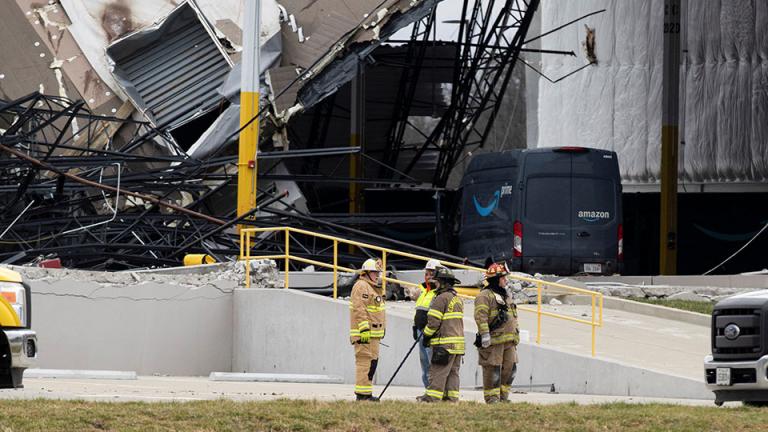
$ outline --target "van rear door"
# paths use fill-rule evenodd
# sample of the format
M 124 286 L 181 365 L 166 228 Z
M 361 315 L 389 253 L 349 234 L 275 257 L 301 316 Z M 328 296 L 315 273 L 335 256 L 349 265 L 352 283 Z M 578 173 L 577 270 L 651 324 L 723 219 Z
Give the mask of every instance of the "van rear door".
M 531 152 L 526 155 L 524 165 L 522 209 L 521 213 L 522 231 L 522 271 L 530 273 L 564 273 L 570 270 L 572 233 L 570 218 L 570 212 L 572 196 L 571 185 L 571 155 L 567 153 L 545 152 Z
M 572 272 L 612 274 L 619 270 L 617 261 L 618 249 L 618 229 L 621 222 L 620 181 L 616 156 L 613 152 L 592 150 L 589 153 L 573 154 L 572 202 L 570 217 L 572 228 Z

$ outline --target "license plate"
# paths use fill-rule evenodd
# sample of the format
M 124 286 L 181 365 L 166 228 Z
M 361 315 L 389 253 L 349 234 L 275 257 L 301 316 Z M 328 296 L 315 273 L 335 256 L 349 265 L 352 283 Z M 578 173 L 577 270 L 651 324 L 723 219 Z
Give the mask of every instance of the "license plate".
M 731 385 L 731 368 L 716 368 L 716 385 L 727 386 Z
M 585 263 L 584 266 L 584 272 L 589 273 L 600 273 L 602 272 L 602 268 L 601 264 L 597 264 Z

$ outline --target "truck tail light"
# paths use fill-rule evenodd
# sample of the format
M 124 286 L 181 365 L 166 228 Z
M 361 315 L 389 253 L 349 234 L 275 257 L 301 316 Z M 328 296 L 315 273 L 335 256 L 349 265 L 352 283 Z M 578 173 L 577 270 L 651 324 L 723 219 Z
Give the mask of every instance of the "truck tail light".
M 619 262 L 623 262 L 624 255 L 623 252 L 623 225 L 619 223 L 618 228 L 618 252 L 617 259 Z
M 522 250 L 523 228 L 522 223 L 516 220 L 513 225 L 513 251 L 514 257 L 522 257 Z
M 17 315 L 22 326 L 26 327 L 27 323 L 26 308 L 26 295 L 23 285 L 18 283 L 0 282 L 0 296 L 9 303 Z

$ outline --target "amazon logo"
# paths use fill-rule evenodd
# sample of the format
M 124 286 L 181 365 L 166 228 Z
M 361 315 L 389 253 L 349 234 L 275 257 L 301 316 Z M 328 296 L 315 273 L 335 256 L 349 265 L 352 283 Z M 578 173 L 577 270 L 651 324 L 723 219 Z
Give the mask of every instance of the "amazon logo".
M 472 198 L 475 208 L 478 214 L 482 217 L 486 217 L 490 215 L 498 207 L 501 194 L 501 190 L 496 190 L 490 202 L 486 205 L 482 205 L 474 194 Z

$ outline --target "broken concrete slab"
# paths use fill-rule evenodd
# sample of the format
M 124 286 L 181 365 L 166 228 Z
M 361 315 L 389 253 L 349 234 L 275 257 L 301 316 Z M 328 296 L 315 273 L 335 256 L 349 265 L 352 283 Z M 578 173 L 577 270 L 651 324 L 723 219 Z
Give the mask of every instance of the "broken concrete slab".
M 681 292 L 670 295 L 666 297 L 666 299 L 673 300 L 695 301 L 698 302 L 710 302 L 710 299 L 701 295 L 691 292 Z

